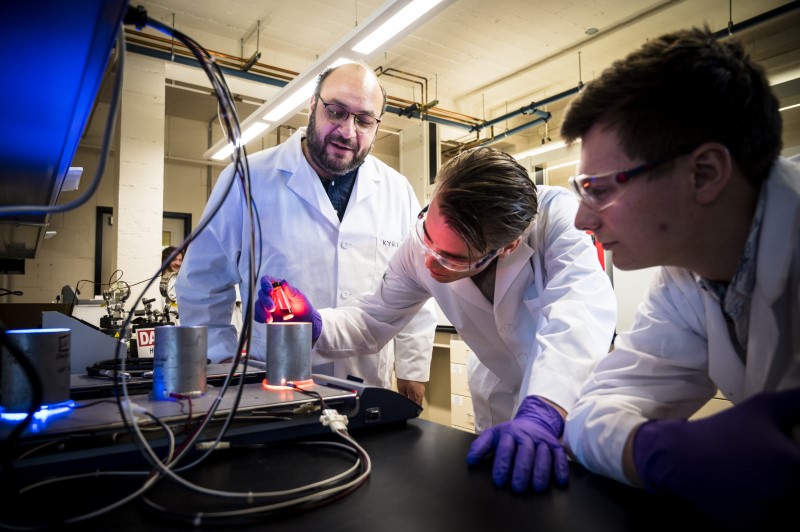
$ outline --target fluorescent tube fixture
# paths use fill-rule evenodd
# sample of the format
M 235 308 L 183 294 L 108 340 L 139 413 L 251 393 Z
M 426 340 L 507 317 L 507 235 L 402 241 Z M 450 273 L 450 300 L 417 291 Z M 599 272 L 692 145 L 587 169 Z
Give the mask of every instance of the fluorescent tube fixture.
M 246 144 L 258 136 L 269 132 L 278 127 L 286 117 L 298 112 L 302 107 L 308 103 L 313 92 L 318 74 L 328 66 L 335 66 L 351 60 L 347 57 L 357 56 L 366 61 L 371 54 L 377 53 L 391 45 L 390 41 L 398 38 L 412 30 L 453 2 L 455 0 L 387 0 L 384 4 L 353 29 L 327 51 L 319 56 L 316 61 L 276 93 L 253 113 L 241 122 L 242 135 L 240 143 Z M 234 151 L 233 145 L 226 140 L 222 139 L 205 152 L 204 157 L 219 160 L 229 157 Z
M 531 157 L 544 154 L 564 147 L 567 145 L 563 140 L 556 140 L 558 141 L 551 142 L 539 147 L 521 152 L 513 156 L 515 159 L 519 160 L 527 157 Z
M 352 48 L 353 51 L 363 54 L 368 54 L 372 52 L 381 45 L 386 42 L 441 2 L 441 0 L 414 0 L 405 7 Z
M 309 101 L 314 91 L 316 80 L 316 75 L 301 87 L 287 97 L 279 104 L 265 115 L 263 116 L 263 120 L 270 122 L 277 122 L 281 120 L 289 114 L 294 112 L 300 106 Z M 343 58 L 339 58 L 328 66 L 332 68 L 351 61 Z
M 261 122 L 255 122 L 252 126 L 248 127 L 241 135 L 241 143 L 245 145 L 255 138 L 268 128 L 268 124 Z M 221 160 L 230 156 L 234 152 L 234 147 L 232 143 L 229 143 L 217 152 L 211 158 L 215 160 Z

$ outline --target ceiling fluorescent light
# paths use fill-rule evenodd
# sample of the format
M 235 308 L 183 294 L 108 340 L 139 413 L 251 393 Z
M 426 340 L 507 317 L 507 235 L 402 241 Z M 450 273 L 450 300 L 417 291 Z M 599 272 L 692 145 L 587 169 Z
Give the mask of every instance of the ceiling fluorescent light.
M 412 23 L 441 2 L 441 0 L 413 0 L 413 1 L 371 33 L 351 49 L 354 51 L 363 54 L 369 54 L 403 30 Z
M 251 138 L 245 139 L 243 134 L 241 142 L 245 144 L 257 136 L 265 134 L 277 128 L 286 117 L 298 112 L 310 100 L 318 74 L 326 67 L 348 61 L 356 47 L 375 33 L 386 32 L 383 39 L 367 52 L 361 52 L 365 62 L 371 54 L 375 54 L 389 46 L 390 39 L 397 39 L 411 31 L 455 0 L 388 0 L 326 52 L 320 55 L 316 61 L 276 93 L 253 113 L 245 119 L 240 121 L 242 130 L 249 133 L 254 124 L 260 124 L 260 130 Z M 233 154 L 233 146 L 223 137 L 203 154 L 206 159 L 223 159 Z M 395 17 L 407 11 L 416 13 L 416 25 L 412 19 L 404 23 L 394 22 Z M 382 29 L 388 25 L 392 28 L 392 32 Z
M 571 160 L 567 162 L 555 165 L 550 165 L 546 166 L 547 170 L 553 170 L 562 168 L 570 166 L 574 166 L 578 164 L 579 161 L 577 159 L 575 160 Z
M 316 80 L 315 76 L 298 89 L 286 96 L 283 101 L 263 116 L 263 120 L 270 122 L 277 122 L 283 119 L 287 115 L 296 111 L 296 109 L 309 101 L 314 91 Z M 321 68 L 320 71 L 326 68 L 332 68 L 351 61 L 343 58 L 339 58 L 332 63 Z
M 539 147 L 521 152 L 513 156 L 515 159 L 519 160 L 527 157 L 531 157 L 544 154 L 564 147 L 566 144 L 562 139 L 557 141 L 551 142 Z
M 263 131 L 267 129 L 268 125 L 262 122 L 255 122 L 252 126 L 248 127 L 241 135 L 241 144 L 245 145 L 262 133 Z M 232 143 L 229 143 L 212 155 L 212 159 L 217 160 L 221 160 L 227 158 L 233 153 L 234 147 Z

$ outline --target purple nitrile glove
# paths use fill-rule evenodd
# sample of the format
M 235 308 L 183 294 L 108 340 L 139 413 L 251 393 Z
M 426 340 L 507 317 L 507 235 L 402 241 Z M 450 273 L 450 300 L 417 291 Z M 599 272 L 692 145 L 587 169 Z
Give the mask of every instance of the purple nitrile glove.
M 688 500 L 711 517 L 739 526 L 745 523 L 756 524 L 798 502 L 800 494 L 800 442 L 791 434 L 800 420 L 800 388 L 786 391 L 760 393 L 739 404 L 712 416 L 693 421 L 681 420 L 652 420 L 639 427 L 634 437 L 632 451 L 635 466 L 646 488 L 652 492 L 673 494 Z
M 496 486 L 505 486 L 511 473 L 511 489 L 519 493 L 524 492 L 530 485 L 537 493 L 549 488 L 551 473 L 555 476 L 556 483 L 561 486 L 566 486 L 569 478 L 569 468 L 566 452 L 559 440 L 563 432 L 564 422 L 558 411 L 544 400 L 535 396 L 528 396 L 522 402 L 513 420 L 499 424 L 486 430 L 472 443 L 467 458 L 468 465 L 475 465 L 488 453 L 494 449 L 495 455 L 493 466 L 493 481 Z
M 284 280 L 280 280 L 269 275 L 261 277 L 258 300 L 255 304 L 255 320 L 260 323 L 269 323 L 274 321 L 299 322 L 310 322 L 312 326 L 312 342 L 316 342 L 322 331 L 322 318 L 302 292 Z M 279 283 L 290 305 L 293 316 L 286 319 L 273 300 L 273 283 Z

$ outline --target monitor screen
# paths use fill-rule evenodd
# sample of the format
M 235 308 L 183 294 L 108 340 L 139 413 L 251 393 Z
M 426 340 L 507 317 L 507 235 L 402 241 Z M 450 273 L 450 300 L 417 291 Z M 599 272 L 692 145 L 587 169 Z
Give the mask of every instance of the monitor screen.
M 115 40 L 127 8 L 127 0 L 82 0 L 78 2 L 66 2 L 62 0 L 30 1 L 5 5 L 0 20 L 0 41 L 2 47 L 4 76 L 0 86 L 0 104 L 4 123 L 0 131 L 0 205 L 50 205 L 54 204 L 88 121 L 106 69 L 115 46 Z M 14 243 L 4 237 L 0 257 L 11 258 L 30 258 L 26 243 L 21 243 L 22 249 L 15 249 Z M 29 222 L 32 227 L 47 220 L 43 215 L 0 216 L 0 225 L 7 226 L 16 221 Z M 17 230 L 11 236 L 24 234 Z

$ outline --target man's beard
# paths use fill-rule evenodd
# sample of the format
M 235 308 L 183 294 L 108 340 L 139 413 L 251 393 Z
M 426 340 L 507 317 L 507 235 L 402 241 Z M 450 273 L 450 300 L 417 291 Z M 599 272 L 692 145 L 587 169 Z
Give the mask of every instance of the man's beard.
M 329 156 L 326 150 L 326 144 L 329 138 L 333 138 L 337 143 L 351 147 L 357 147 L 356 140 L 348 140 L 338 135 L 335 131 L 326 138 L 320 138 L 316 126 L 316 117 L 314 112 L 310 117 L 308 127 L 306 133 L 306 143 L 309 155 L 315 164 L 326 172 L 333 176 L 341 176 L 350 173 L 361 165 L 369 153 L 371 146 L 364 150 L 358 152 L 354 152 L 354 157 L 350 162 L 337 158 Z

